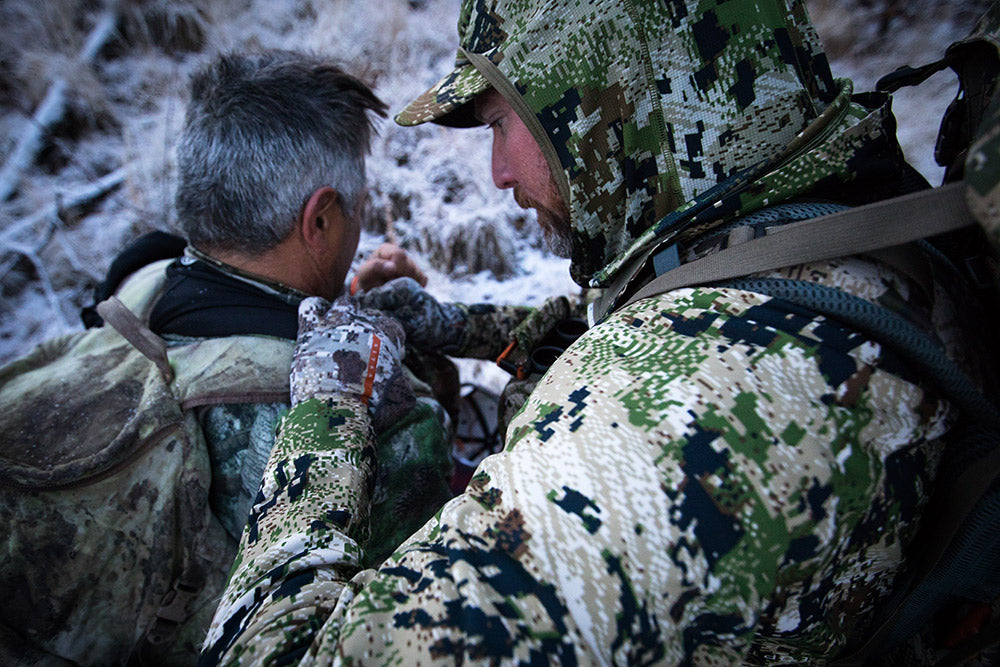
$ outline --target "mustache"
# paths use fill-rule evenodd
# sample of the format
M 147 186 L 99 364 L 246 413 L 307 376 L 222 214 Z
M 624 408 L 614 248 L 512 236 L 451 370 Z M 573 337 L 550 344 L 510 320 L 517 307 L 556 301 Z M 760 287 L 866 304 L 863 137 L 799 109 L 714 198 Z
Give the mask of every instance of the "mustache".
M 525 194 L 520 187 L 515 187 L 513 190 L 513 197 L 518 206 L 524 209 L 529 209 L 533 208 L 536 209 L 540 207 L 540 203 Z

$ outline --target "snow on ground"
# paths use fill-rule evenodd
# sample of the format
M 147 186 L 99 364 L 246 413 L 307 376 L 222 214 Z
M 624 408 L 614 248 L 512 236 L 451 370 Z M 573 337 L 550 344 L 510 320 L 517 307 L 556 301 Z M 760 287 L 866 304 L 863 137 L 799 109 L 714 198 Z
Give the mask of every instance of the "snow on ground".
M 127 3 L 133 23 L 153 6 L 169 14 L 173 26 L 204 25 L 202 52 L 163 48 L 137 40 L 85 70 L 53 55 L 75 53 L 88 26 L 86 11 L 94 3 L 66 0 L 45 4 L 11 0 L 0 7 L 0 63 L 16 74 L 0 86 L 0 150 L 5 158 L 30 122 L 26 112 L 37 106 L 50 80 L 62 75 L 70 81 L 71 132 L 63 128 L 39 165 L 25 173 L 17 196 L 0 206 L 0 363 L 18 357 L 42 339 L 81 328 L 77 313 L 121 246 L 145 230 L 170 227 L 173 139 L 182 121 L 184 84 L 189 70 L 210 51 L 259 47 L 301 48 L 328 52 L 356 66 L 395 112 L 447 72 L 453 61 L 459 0 L 314 1 L 217 0 L 204 3 L 163 2 Z M 358 259 L 388 239 L 408 247 L 430 276 L 429 290 L 441 299 L 537 304 L 548 296 L 579 290 L 568 276 L 568 262 L 545 253 L 532 215 L 514 205 L 510 193 L 495 190 L 489 174 L 489 133 L 483 129 L 451 130 L 431 125 L 402 129 L 390 120 L 384 121 L 368 165 L 371 199 Z M 896 15 L 900 2 L 862 0 L 809 0 L 808 5 L 833 61 L 834 75 L 854 78 L 857 90 L 870 90 L 879 76 L 902 64 L 920 64 L 939 56 L 944 46 L 967 31 L 975 16 L 953 0 L 915 0 L 907 5 L 917 18 Z M 904 151 L 934 185 L 940 181 L 941 169 L 932 163 L 931 150 L 942 110 L 954 94 L 954 76 L 943 72 L 917 91 L 897 94 L 895 104 Z M 126 167 L 125 185 L 94 205 L 49 216 L 22 235 L 12 234 L 17 222 L 65 197 L 67 192 L 120 166 Z M 463 377 L 494 386 L 506 377 L 495 366 L 462 362 Z

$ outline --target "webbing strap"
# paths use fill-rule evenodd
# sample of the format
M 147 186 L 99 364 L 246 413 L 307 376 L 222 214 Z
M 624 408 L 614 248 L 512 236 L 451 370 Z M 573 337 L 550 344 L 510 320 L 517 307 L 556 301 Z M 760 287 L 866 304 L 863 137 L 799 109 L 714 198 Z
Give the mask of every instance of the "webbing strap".
M 120 300 L 114 295 L 96 305 L 97 313 L 113 328 L 135 347 L 138 351 L 152 361 L 157 367 L 167 383 L 173 382 L 174 372 L 169 362 L 166 343 L 163 339 L 154 333 Z
M 963 183 L 954 183 L 774 228 L 764 236 L 729 247 L 678 267 L 659 276 L 640 289 L 625 305 L 681 287 L 708 283 L 798 264 L 844 256 L 855 255 L 898 245 L 961 228 L 974 223 L 965 200 Z

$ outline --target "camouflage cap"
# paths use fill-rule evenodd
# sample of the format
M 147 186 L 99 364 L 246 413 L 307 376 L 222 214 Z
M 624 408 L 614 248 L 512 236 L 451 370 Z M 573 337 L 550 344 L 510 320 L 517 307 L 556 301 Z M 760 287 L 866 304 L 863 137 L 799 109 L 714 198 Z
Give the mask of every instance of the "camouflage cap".
M 481 125 L 474 117 L 471 102 L 476 96 L 489 88 L 490 84 L 479 69 L 471 63 L 468 52 L 496 57 L 509 33 L 502 27 L 508 14 L 520 14 L 533 3 L 513 0 L 510 7 L 478 7 L 479 3 L 463 0 L 457 27 L 459 42 L 454 69 L 428 90 L 415 99 L 395 117 L 396 123 L 406 126 L 412 126 L 431 121 L 443 125 L 454 127 L 469 127 Z M 499 5 L 507 4 L 504 0 L 500 0 Z
M 470 102 L 479 94 L 491 86 L 483 76 L 461 52 L 457 57 L 454 69 L 432 87 L 409 103 L 395 118 L 397 123 L 404 126 L 413 126 L 428 122 L 454 127 L 470 127 L 482 124 L 473 115 Z

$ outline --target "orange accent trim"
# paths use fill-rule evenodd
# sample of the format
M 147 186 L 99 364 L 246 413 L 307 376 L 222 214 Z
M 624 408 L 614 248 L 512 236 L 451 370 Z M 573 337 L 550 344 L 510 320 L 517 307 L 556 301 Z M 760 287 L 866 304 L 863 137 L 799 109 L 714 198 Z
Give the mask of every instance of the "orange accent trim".
M 510 343 L 505 349 L 498 357 L 496 360 L 497 365 L 506 358 L 516 345 L 517 341 L 516 339 L 510 342 Z
M 367 405 L 372 394 L 375 377 L 381 344 L 381 340 L 378 336 L 373 334 L 371 351 L 368 362 L 367 375 L 365 380 L 364 389 L 362 397 L 362 401 Z
M 356 295 L 359 290 L 359 281 L 360 275 L 355 275 L 350 284 L 349 290 L 350 296 Z
M 506 358 L 517 345 L 517 340 L 515 337 L 496 360 L 496 364 L 508 372 L 511 372 L 511 368 L 513 368 L 513 364 L 506 361 Z M 526 374 L 521 366 L 519 366 L 514 369 L 515 373 L 516 379 L 523 380 L 526 376 Z

